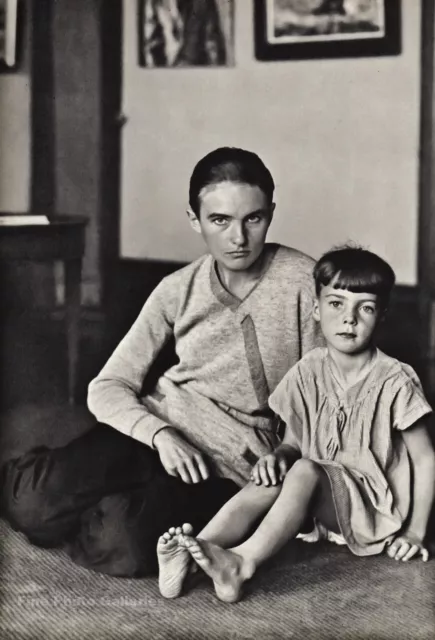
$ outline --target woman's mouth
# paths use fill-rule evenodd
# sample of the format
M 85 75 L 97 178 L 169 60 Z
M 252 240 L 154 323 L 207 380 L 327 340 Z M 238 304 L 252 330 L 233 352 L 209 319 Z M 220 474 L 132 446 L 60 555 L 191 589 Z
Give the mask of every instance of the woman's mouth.
M 341 332 L 343 333 L 338 333 L 337 335 L 345 339 L 354 339 L 357 337 L 355 333 Z

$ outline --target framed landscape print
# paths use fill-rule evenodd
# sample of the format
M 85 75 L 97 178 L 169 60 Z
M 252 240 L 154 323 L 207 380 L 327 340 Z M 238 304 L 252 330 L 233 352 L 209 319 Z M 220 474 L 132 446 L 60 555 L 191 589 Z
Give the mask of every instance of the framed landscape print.
M 287 60 L 390 55 L 398 55 L 401 50 L 400 25 L 400 0 L 255 0 L 255 47 L 256 57 L 260 60 Z

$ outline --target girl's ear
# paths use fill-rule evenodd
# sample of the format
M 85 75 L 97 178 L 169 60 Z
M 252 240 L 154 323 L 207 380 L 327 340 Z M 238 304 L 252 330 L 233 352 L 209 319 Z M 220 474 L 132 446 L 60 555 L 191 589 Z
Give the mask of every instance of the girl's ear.
M 191 208 L 189 208 L 186 213 L 187 213 L 192 229 L 197 233 L 201 233 L 201 227 L 200 222 L 197 216 Z
M 315 320 L 319 322 L 320 321 L 319 302 L 317 296 L 314 300 L 313 305 L 313 316 Z
M 378 325 L 384 322 L 387 315 L 388 310 L 387 306 L 380 311 L 379 317 L 377 323 Z

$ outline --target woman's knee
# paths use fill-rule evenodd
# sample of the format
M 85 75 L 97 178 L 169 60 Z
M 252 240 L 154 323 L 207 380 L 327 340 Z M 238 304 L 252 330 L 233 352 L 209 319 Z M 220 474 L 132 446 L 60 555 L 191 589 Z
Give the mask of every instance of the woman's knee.
M 10 523 L 14 528 L 24 533 L 33 541 L 39 544 L 48 545 L 54 544 L 58 537 L 60 523 L 55 521 L 55 517 L 58 512 L 58 506 L 54 498 L 47 489 L 46 482 L 49 471 L 49 450 L 41 447 L 10 461 L 5 464 L 2 473 L 1 513 Z M 61 492 L 56 493 L 61 497 Z

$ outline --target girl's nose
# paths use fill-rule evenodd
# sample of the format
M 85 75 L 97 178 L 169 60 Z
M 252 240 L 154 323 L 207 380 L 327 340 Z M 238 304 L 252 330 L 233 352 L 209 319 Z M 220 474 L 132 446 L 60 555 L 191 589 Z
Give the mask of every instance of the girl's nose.
M 350 310 L 345 313 L 344 322 L 348 324 L 355 325 L 357 321 L 355 312 L 352 310 Z

